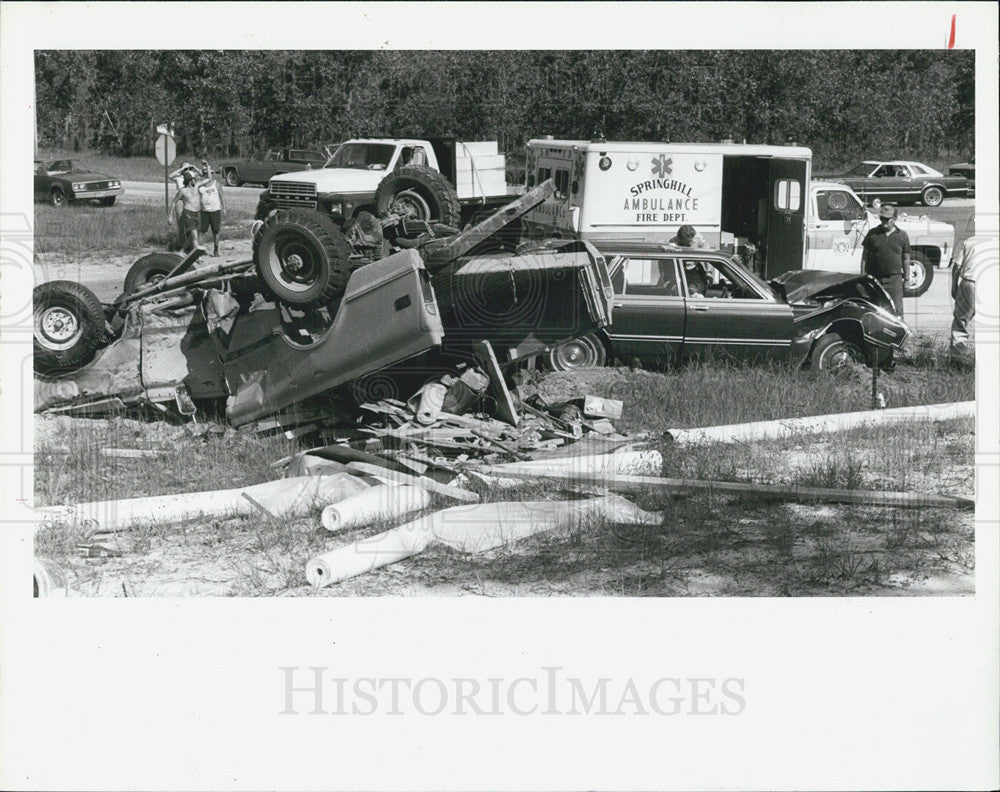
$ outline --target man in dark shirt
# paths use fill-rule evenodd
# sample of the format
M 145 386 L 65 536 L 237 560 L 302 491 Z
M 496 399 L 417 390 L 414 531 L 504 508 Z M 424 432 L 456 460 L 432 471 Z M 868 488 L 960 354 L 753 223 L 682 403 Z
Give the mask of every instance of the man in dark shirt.
M 896 210 L 894 206 L 883 205 L 879 210 L 880 225 L 870 230 L 863 241 L 862 272 L 873 276 L 889 294 L 893 301 L 898 316 L 903 317 L 903 285 L 905 276 L 909 269 L 911 249 L 907 234 L 895 226 Z

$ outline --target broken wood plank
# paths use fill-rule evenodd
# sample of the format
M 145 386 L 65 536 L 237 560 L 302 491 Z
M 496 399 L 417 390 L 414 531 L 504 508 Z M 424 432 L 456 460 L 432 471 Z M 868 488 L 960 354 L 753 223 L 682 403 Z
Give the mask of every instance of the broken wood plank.
M 493 348 L 489 341 L 484 339 L 477 344 L 477 354 L 490 379 L 492 388 L 497 398 L 498 410 L 498 418 L 514 426 L 518 426 L 519 418 L 513 399 L 505 381 Z
M 690 494 L 694 493 L 761 496 L 781 500 L 921 508 L 935 507 L 969 509 L 974 508 L 974 500 L 958 496 L 907 492 L 836 489 L 782 485 L 768 485 L 739 482 L 666 478 L 648 476 L 567 471 L 528 471 L 506 468 L 501 475 L 512 478 L 543 478 L 574 485 L 599 486 L 618 492 L 634 493 L 655 490 L 670 494 Z
M 430 492 L 442 495 L 468 503 L 477 503 L 481 500 L 478 494 L 466 490 L 440 483 L 425 476 L 416 476 L 360 462 L 352 462 L 347 465 L 348 472 L 359 474 L 376 476 L 399 483 L 420 487 Z

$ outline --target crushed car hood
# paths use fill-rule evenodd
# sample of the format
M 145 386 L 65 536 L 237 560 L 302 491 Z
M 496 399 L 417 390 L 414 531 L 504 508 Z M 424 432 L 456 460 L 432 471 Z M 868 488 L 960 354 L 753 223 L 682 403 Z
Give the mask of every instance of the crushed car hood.
M 812 298 L 831 297 L 851 297 L 858 296 L 858 285 L 870 281 L 869 276 L 817 270 L 793 270 L 783 274 L 772 281 L 785 296 L 786 303 L 798 303 Z

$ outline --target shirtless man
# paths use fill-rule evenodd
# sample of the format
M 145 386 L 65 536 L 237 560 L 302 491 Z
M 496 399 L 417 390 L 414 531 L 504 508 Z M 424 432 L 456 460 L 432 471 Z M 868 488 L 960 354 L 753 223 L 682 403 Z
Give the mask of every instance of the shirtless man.
M 205 177 L 195 184 L 200 195 L 200 223 L 199 230 L 203 235 L 211 227 L 214 247 L 213 256 L 219 256 L 218 242 L 222 215 L 226 212 L 225 201 L 222 191 L 217 179 L 212 172 L 207 162 L 203 161 Z
M 185 243 L 184 252 L 189 252 L 199 246 L 198 233 L 201 204 L 201 196 L 195 184 L 195 178 L 187 172 L 184 176 L 184 186 L 178 190 L 168 212 L 167 219 L 170 223 L 173 218 L 173 208 L 180 201 L 183 208 L 178 221 L 179 226 L 184 232 Z

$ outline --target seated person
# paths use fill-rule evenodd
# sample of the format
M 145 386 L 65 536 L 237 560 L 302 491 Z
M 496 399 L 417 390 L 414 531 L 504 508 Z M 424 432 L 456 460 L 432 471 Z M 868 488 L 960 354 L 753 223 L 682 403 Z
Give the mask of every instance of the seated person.
M 684 265 L 688 296 L 693 297 L 704 297 L 710 283 L 709 277 L 706 273 L 703 265 L 697 261 L 685 260 Z

